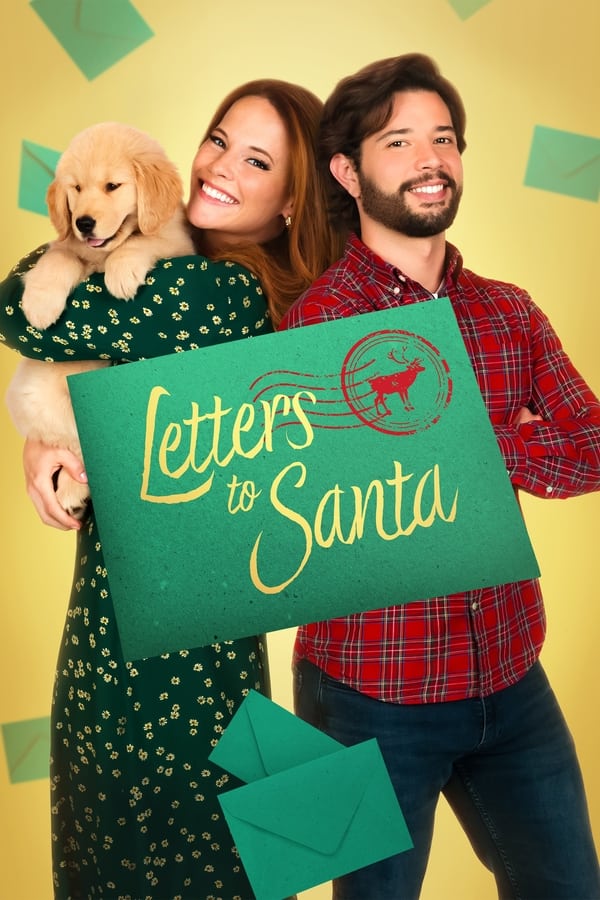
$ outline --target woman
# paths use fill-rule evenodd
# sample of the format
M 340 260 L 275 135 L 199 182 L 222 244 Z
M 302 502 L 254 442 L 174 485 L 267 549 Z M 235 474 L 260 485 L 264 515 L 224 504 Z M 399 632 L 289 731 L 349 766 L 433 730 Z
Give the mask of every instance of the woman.
M 263 635 L 130 663 L 122 657 L 101 545 L 92 513 L 82 525 L 59 508 L 52 491 L 52 474 L 63 464 L 76 477 L 82 464 L 66 452 L 29 442 L 24 455 L 29 492 L 43 520 L 58 527 L 79 529 L 74 583 L 58 662 L 52 713 L 52 829 L 55 898 L 93 897 L 250 899 L 252 893 L 218 804 L 217 793 L 234 780 L 208 762 L 208 755 L 249 688 L 269 692 L 268 666 Z M 254 81 L 233 91 L 219 107 L 193 161 L 188 214 L 201 256 L 160 262 L 134 300 L 125 304 L 108 297 L 100 274 L 75 290 L 60 321 L 43 333 L 29 327 L 17 305 L 22 291 L 19 275 L 35 262 L 35 254 L 20 263 L 0 287 L 0 339 L 23 354 L 48 359 L 109 357 L 120 361 L 160 355 L 272 331 L 284 310 L 339 253 L 340 247 L 329 231 L 315 161 L 315 139 L 322 103 L 310 92 L 282 81 Z

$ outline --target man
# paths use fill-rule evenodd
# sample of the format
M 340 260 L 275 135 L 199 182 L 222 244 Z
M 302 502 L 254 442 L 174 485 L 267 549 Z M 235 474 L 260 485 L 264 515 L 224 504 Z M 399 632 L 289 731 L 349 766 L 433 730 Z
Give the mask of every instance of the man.
M 295 647 L 296 712 L 347 745 L 377 736 L 414 842 L 414 849 L 337 880 L 333 887 L 336 900 L 410 900 L 419 896 L 431 844 L 435 806 L 444 792 L 481 860 L 494 872 L 500 897 L 533 900 L 589 900 L 600 897 L 600 878 L 580 772 L 571 737 L 538 659 L 545 633 L 544 610 L 538 581 L 526 581 L 354 615 L 301 627 Z M 460 96 L 428 57 L 412 54 L 377 62 L 341 81 L 325 105 L 320 141 L 324 175 L 330 180 L 332 218 L 339 228 L 351 231 L 344 255 L 291 308 L 280 327 L 295 327 L 446 296 L 450 298 L 513 485 L 541 497 L 569 497 L 600 488 L 600 403 L 572 365 L 544 314 L 520 288 L 481 277 L 463 268 L 460 252 L 446 241 L 445 232 L 455 217 L 461 197 L 465 115 Z

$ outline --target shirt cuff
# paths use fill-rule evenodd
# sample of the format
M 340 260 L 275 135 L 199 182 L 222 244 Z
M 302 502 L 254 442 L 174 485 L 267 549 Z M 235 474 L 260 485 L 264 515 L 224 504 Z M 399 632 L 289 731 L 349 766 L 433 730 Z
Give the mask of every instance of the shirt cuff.
M 529 457 L 528 447 L 527 443 L 516 428 L 506 426 L 494 428 L 500 450 L 511 481 L 522 484 L 522 479 L 526 474 Z

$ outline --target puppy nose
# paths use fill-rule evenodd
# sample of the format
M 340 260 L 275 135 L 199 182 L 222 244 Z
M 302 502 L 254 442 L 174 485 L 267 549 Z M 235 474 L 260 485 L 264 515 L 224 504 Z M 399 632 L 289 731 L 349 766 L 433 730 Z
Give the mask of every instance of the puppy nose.
M 96 222 L 97 221 L 90 216 L 82 216 L 77 218 L 75 223 L 77 227 L 81 234 L 85 235 L 89 235 L 93 232 Z

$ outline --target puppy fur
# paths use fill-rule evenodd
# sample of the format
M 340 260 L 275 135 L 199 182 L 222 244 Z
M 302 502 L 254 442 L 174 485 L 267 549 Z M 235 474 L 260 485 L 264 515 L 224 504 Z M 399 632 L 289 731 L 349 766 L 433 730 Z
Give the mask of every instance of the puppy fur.
M 46 197 L 50 217 L 58 236 L 35 266 L 24 277 L 25 284 L 21 307 L 31 325 L 42 330 L 57 320 L 64 310 L 69 293 L 93 272 L 104 272 L 106 288 L 113 297 L 129 300 L 159 259 L 195 253 L 182 201 L 183 185 L 177 169 L 154 138 L 130 126 L 112 122 L 95 124 L 75 136 L 61 157 Z M 108 360 L 51 363 L 23 358 L 18 365 L 6 395 L 8 409 L 19 433 L 53 446 L 66 447 L 81 456 L 81 452 L 65 376 L 111 364 Z M 84 517 L 89 497 L 88 486 L 74 481 L 62 469 L 58 475 L 57 497 L 63 508 L 79 519 Z

